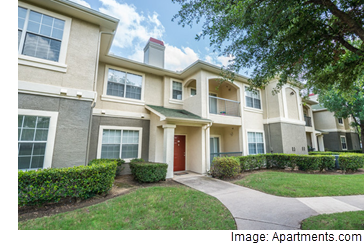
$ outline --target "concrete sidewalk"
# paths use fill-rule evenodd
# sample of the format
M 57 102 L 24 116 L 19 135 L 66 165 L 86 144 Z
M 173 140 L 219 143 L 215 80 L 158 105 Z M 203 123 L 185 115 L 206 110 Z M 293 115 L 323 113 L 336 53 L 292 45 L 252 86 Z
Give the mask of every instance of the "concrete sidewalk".
M 234 217 L 239 230 L 285 230 L 300 229 L 300 225 L 301 221 L 311 216 L 320 214 L 364 210 L 364 195 L 352 196 L 324 197 L 309 197 L 297 198 L 281 197 L 268 194 L 209 177 L 191 173 L 184 175 L 175 175 L 173 180 L 200 191 L 215 197 L 225 205 Z

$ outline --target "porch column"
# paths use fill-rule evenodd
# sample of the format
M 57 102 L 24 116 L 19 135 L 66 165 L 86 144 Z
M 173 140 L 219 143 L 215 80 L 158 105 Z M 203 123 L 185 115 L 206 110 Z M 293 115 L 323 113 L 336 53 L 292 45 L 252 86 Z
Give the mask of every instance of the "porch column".
M 166 178 L 173 178 L 174 155 L 174 136 L 176 125 L 173 125 L 167 124 L 162 126 L 164 130 L 164 135 L 163 158 L 163 162 L 167 164 L 168 165 Z
M 319 145 L 319 151 L 325 151 L 324 143 L 323 136 L 324 135 L 321 135 L 317 136 L 317 137 Z

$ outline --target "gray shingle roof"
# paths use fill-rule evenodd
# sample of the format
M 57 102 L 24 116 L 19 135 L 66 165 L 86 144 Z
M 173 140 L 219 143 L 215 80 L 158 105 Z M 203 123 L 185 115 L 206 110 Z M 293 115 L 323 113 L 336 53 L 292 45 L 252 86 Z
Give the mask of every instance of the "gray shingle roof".
M 175 109 L 167 108 L 160 106 L 150 105 L 146 105 L 149 107 L 158 112 L 167 118 L 179 118 L 195 120 L 200 120 L 202 121 L 211 122 L 211 120 L 202 118 L 201 117 L 190 112 L 182 109 Z

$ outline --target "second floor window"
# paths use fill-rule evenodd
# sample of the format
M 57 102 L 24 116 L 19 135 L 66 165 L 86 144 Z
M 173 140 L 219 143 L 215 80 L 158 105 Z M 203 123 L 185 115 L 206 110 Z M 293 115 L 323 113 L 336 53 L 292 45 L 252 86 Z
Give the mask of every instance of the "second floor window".
M 173 87 L 172 92 L 173 90 L 172 95 L 173 99 L 180 100 L 182 100 L 182 83 L 173 81 Z
M 130 73 L 109 68 L 108 73 L 107 91 L 107 95 L 109 95 L 126 98 L 141 100 L 142 82 L 142 76 Z
M 65 25 L 65 21 L 31 10 L 22 7 L 18 7 L 18 45 L 19 53 L 24 55 L 58 62 L 60 54 L 63 34 Z
M 248 87 L 245 87 L 245 92 L 246 106 L 249 107 L 259 109 L 261 109 L 261 103 L 259 91 L 254 90 L 250 92 Z
M 339 124 L 343 124 L 343 119 L 342 118 L 338 118 L 338 122 Z

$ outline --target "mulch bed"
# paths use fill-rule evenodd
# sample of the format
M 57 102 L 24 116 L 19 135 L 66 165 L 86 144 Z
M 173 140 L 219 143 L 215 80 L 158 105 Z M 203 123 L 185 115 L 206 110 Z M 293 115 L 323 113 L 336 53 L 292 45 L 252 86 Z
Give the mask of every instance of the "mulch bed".
M 90 206 L 95 204 L 100 203 L 118 196 L 122 195 L 127 194 L 139 188 L 149 187 L 154 186 L 179 186 L 182 185 L 170 179 L 156 183 L 139 183 L 134 180 L 132 175 L 124 175 L 118 176 L 115 179 L 114 185 L 108 194 L 100 195 L 84 200 L 73 198 L 67 198 L 57 203 L 46 204 L 41 206 L 26 206 L 18 208 L 18 221 L 25 221 L 25 220 L 48 216 Z

